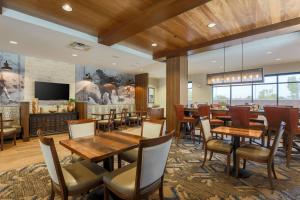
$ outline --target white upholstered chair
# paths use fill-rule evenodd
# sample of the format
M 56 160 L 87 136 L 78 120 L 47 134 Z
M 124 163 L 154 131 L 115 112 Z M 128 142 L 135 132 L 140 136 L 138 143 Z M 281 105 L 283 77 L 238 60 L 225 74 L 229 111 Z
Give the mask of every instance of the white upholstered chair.
M 16 144 L 16 137 L 18 130 L 17 128 L 13 127 L 9 127 L 5 126 L 5 122 L 3 120 L 2 113 L 0 113 L 0 141 L 1 139 L 0 143 L 0 147 L 1 151 L 3 150 L 4 142 L 4 138 L 7 137 L 13 137 L 13 142 L 15 146 Z
M 160 199 L 163 199 L 163 185 L 164 173 L 170 148 L 172 142 L 172 138 L 175 131 L 172 131 L 171 133 L 161 137 L 141 140 L 138 151 L 138 157 L 137 162 L 132 163 L 122 168 L 120 168 L 108 174 L 104 175 L 103 180 L 105 184 L 105 200 L 108 200 L 111 192 L 116 195 L 122 199 L 128 199 L 133 200 L 142 199 L 143 197 L 147 197 L 158 189 L 159 189 L 159 193 Z
M 145 138 L 156 138 L 162 136 L 163 128 L 165 120 L 144 120 L 142 124 L 141 132 L 141 136 Z M 121 161 L 124 160 L 127 162 L 131 163 L 136 161 L 137 160 L 138 152 L 138 148 L 136 148 L 122 153 L 118 155 L 118 165 L 119 169 L 121 166 Z
M 53 138 L 42 137 L 41 130 L 38 130 L 38 134 L 40 141 L 40 145 L 51 180 L 51 194 L 50 199 L 54 199 L 56 192 L 60 193 L 63 200 L 67 200 L 69 196 L 79 196 L 100 185 L 103 183 L 102 179 L 104 174 L 108 172 L 101 167 L 96 164 L 89 161 L 84 161 L 78 162 L 64 166 L 60 165 Z

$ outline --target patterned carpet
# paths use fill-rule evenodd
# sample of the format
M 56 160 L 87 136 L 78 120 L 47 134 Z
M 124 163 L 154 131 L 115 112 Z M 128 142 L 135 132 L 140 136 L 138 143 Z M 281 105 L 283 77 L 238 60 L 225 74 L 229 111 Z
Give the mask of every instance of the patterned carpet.
M 290 169 L 285 167 L 285 160 L 280 153 L 276 157 L 276 171 L 279 179 L 274 181 L 276 190 L 270 190 L 267 175 L 266 166 L 249 162 L 246 168 L 253 173 L 252 176 L 246 179 L 238 179 L 228 176 L 224 173 L 225 161 L 225 157 L 218 154 L 214 154 L 212 161 L 208 161 L 204 169 L 200 167 L 203 157 L 203 152 L 200 145 L 195 145 L 187 142 L 179 144 L 172 144 L 165 177 L 165 199 L 169 200 L 174 199 L 190 200 L 197 199 L 222 200 L 224 199 L 233 200 L 252 200 L 271 199 L 275 200 L 284 199 L 300 199 L 300 159 L 293 158 Z M 50 180 L 46 169 L 44 163 L 39 163 L 21 169 L 8 171 L 0 173 L 0 200 L 15 199 L 13 200 L 22 199 L 26 200 L 33 199 L 47 199 L 50 192 Z M 100 188 L 83 197 L 77 199 L 103 199 L 102 189 Z M 62 165 L 70 162 L 68 157 L 62 161 Z M 150 199 L 158 199 L 158 195 L 154 194 Z M 61 199 L 57 194 L 56 199 Z

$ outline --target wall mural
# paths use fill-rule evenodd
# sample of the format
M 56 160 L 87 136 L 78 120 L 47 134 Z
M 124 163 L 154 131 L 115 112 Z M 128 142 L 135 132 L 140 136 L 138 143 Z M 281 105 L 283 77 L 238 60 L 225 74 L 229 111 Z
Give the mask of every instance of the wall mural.
M 0 51 L 0 104 L 3 105 L 9 105 L 18 104 L 24 97 L 24 70 L 25 72 L 24 63 L 24 57 L 16 54 L 6 53 L 1 53 Z M 12 69 L 2 69 L 6 60 L 10 68 Z
M 135 102 L 134 75 L 126 74 L 111 70 L 97 68 L 89 66 L 76 65 L 76 101 L 86 101 L 92 104 L 108 105 L 111 104 L 134 104 Z

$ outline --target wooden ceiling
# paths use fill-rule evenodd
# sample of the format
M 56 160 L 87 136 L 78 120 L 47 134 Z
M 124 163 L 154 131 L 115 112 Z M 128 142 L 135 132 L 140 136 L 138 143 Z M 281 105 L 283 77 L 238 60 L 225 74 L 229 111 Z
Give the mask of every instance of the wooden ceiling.
M 88 33 L 95 36 L 99 36 L 99 42 L 108 45 L 119 43 L 141 51 L 153 54 L 153 58 L 158 60 L 163 58 L 186 54 L 193 54 L 205 50 L 215 48 L 220 48 L 225 42 L 229 42 L 254 35 L 256 39 L 268 35 L 286 33 L 300 30 L 300 0 L 159 0 L 53 0 L 3 0 L 3 6 L 9 8 L 13 9 L 47 20 Z M 64 3 L 68 3 L 73 7 L 73 12 L 65 12 L 61 8 Z M 212 22 L 216 23 L 215 28 L 208 28 L 207 25 Z M 151 43 L 157 43 L 158 47 L 152 47 Z

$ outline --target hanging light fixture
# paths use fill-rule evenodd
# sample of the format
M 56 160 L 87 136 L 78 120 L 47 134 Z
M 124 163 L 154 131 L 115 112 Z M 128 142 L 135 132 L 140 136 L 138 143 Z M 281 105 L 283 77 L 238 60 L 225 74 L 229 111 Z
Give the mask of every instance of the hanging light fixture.
M 129 79 L 126 84 L 126 86 L 135 86 L 135 84 L 133 80 L 131 79 Z
M 92 81 L 92 77 L 91 77 L 90 73 L 86 73 L 86 68 L 84 65 L 84 75 L 83 80 L 88 81 Z
M 7 61 L 7 59 L 1 68 L 1 70 L 10 71 L 12 70 L 12 67 L 10 67 Z
M 221 73 L 219 73 L 207 74 L 207 84 L 210 85 L 227 84 L 242 83 L 246 83 L 263 82 L 264 78 L 263 73 L 263 68 L 258 68 L 254 69 L 244 70 L 244 45 L 242 42 L 242 69 L 237 71 L 233 71 L 227 72 L 225 71 L 226 63 L 225 50 L 225 46 L 224 49 L 224 71 Z

